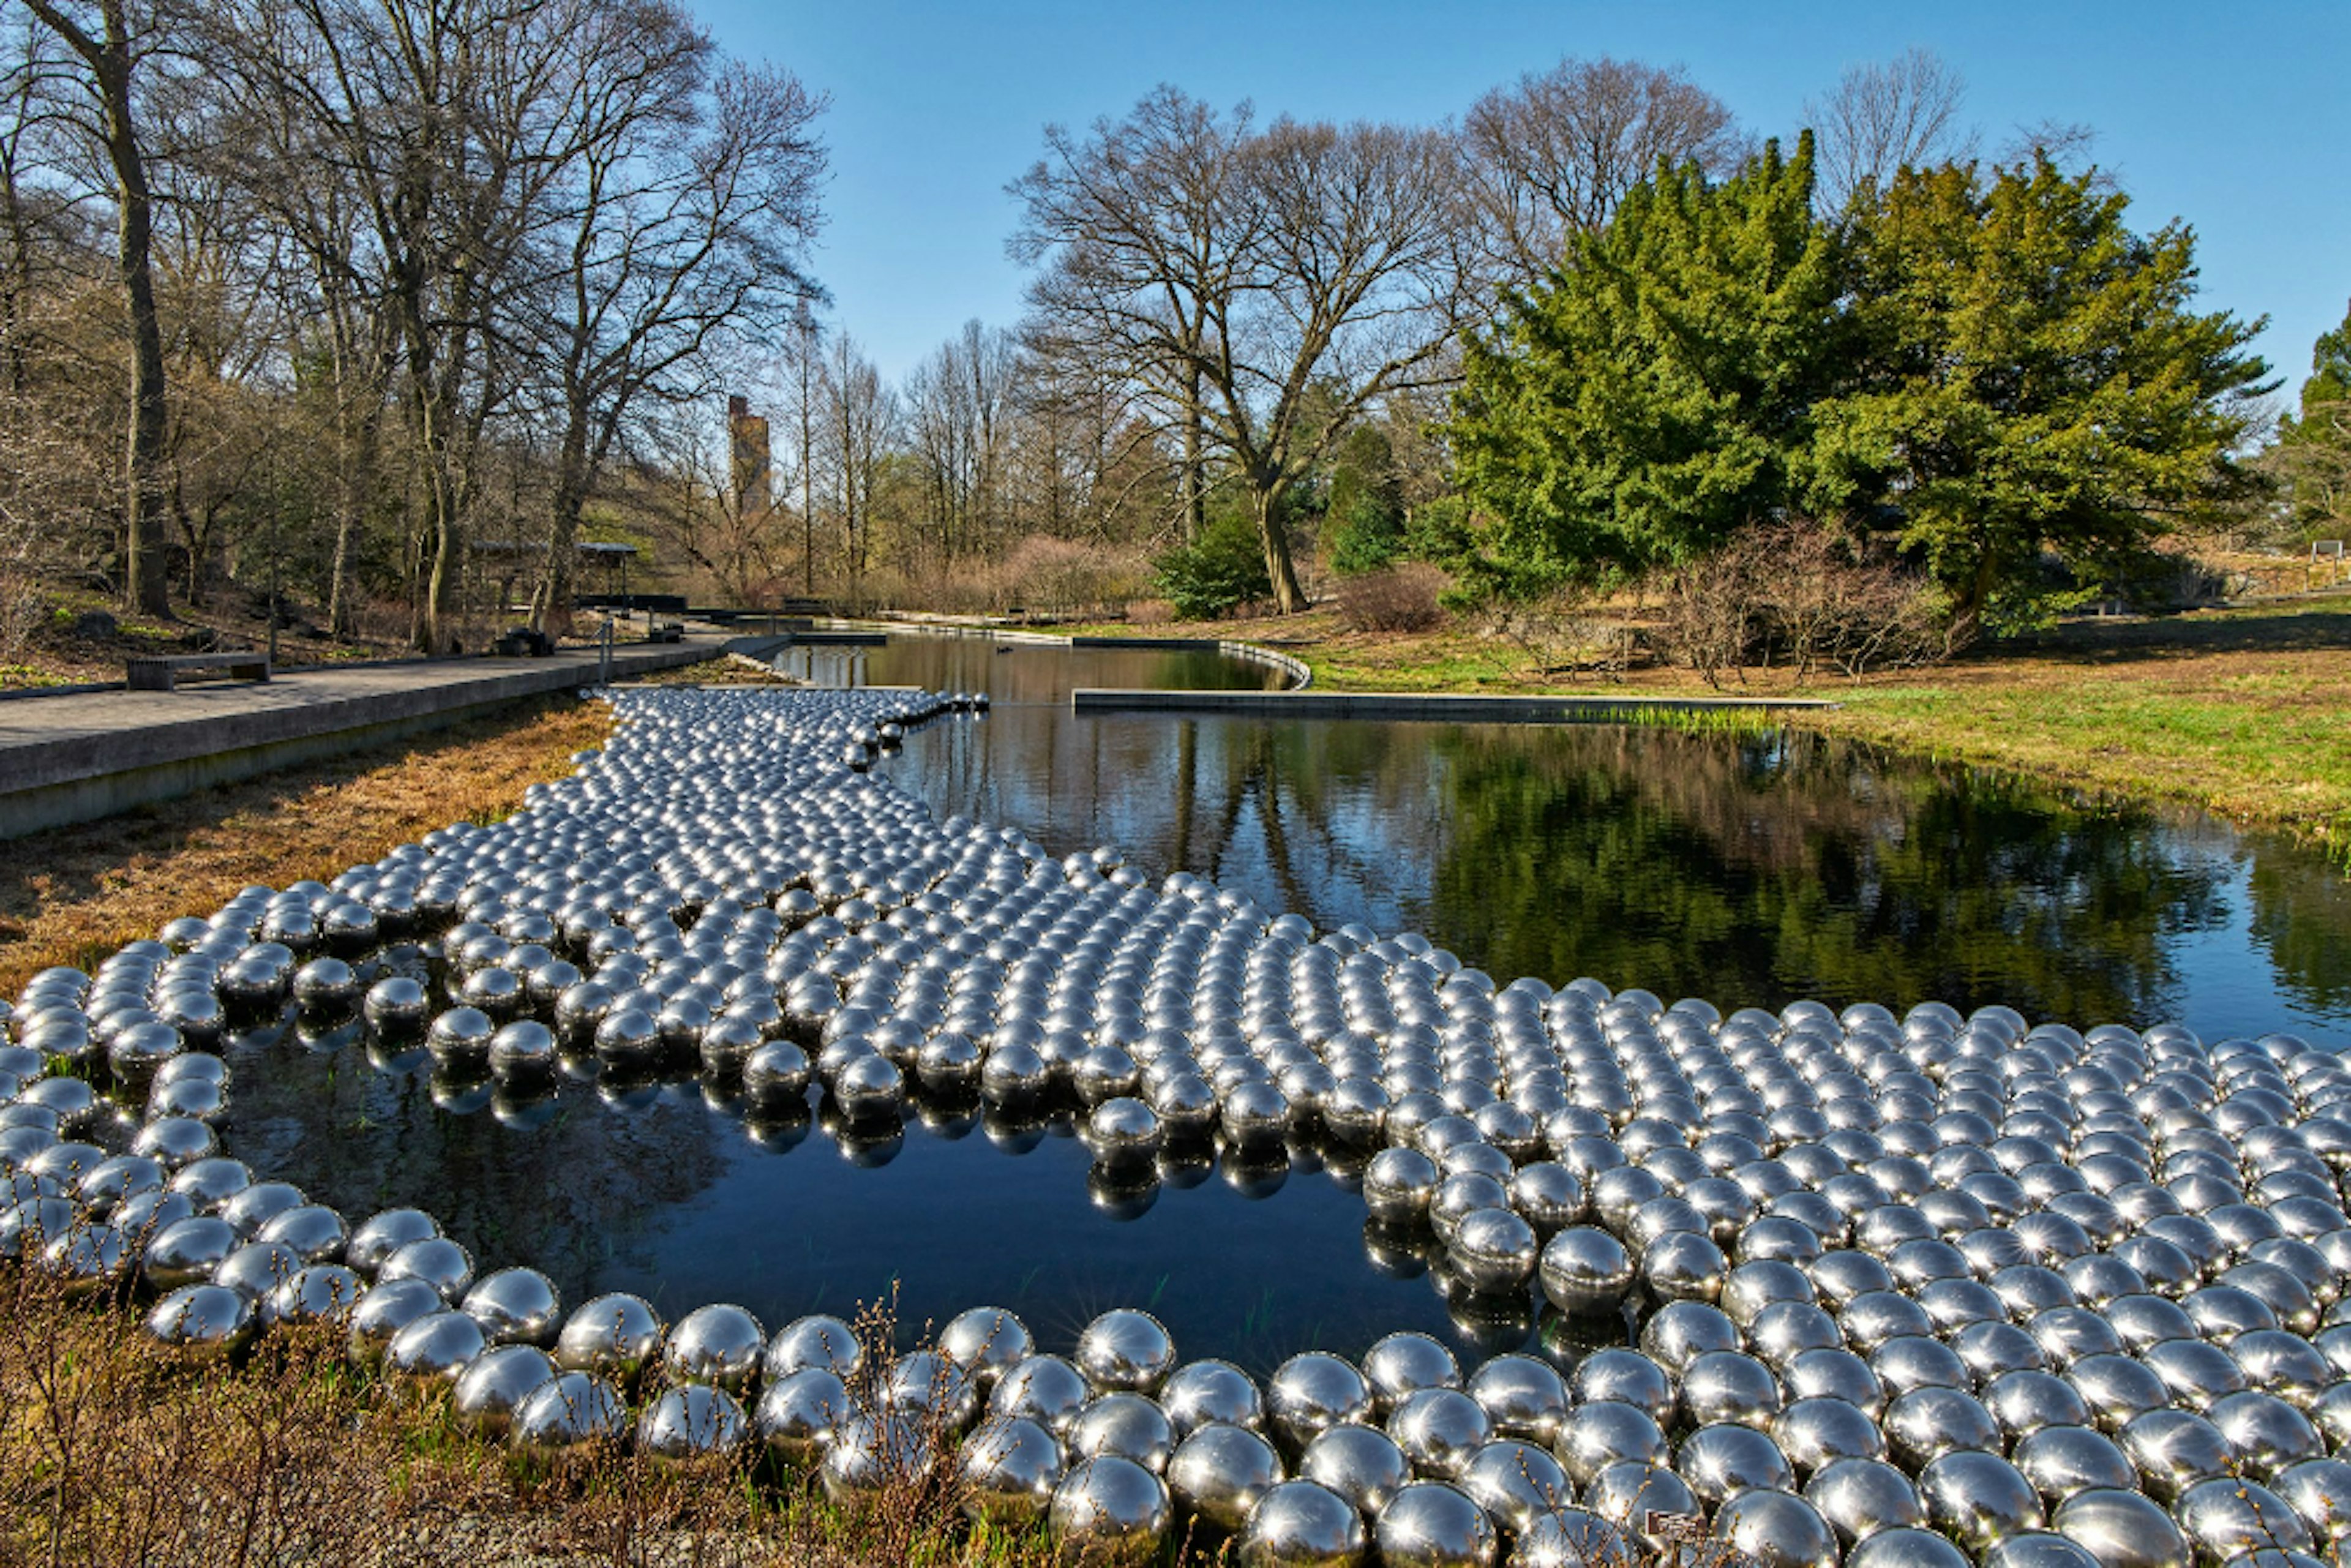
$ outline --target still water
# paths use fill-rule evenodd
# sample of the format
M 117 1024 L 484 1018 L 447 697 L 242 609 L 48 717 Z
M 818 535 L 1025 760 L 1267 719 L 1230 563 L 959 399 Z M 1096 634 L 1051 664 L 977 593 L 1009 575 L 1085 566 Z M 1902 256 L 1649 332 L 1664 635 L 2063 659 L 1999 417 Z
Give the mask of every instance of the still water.
M 1199 654 L 995 649 L 987 640 L 895 638 L 887 648 L 798 650 L 799 674 L 833 682 L 990 690 L 990 716 L 918 729 L 883 774 L 947 811 L 1017 825 L 1056 852 L 1114 843 L 1153 875 L 1185 868 L 1317 921 L 1417 929 L 1499 977 L 1596 976 L 1613 985 L 1775 1009 L 1793 998 L 2011 1002 L 2035 1019 L 2189 1022 L 2208 1037 L 2288 1029 L 2333 1044 L 2351 1039 L 2351 886 L 2317 854 L 2187 813 L 2107 805 L 1796 736 L 1731 738 L 1619 727 L 1524 727 L 1071 716 L 1072 685 L 1278 685 L 1272 673 Z M 1185 1355 L 1224 1354 L 1259 1373 L 1306 1347 L 1357 1354 L 1385 1331 L 1420 1328 L 1478 1357 L 1556 1333 L 1530 1311 L 1451 1298 L 1409 1240 L 1367 1230 L 1345 1155 L 1301 1146 L 1287 1164 L 1238 1168 L 1205 1154 L 1166 1163 L 1155 1185 L 1104 1190 L 1066 1124 L 1010 1124 L 937 1108 L 881 1144 L 846 1145 L 814 1117 L 763 1125 L 695 1081 L 624 1090 L 578 1078 L 535 1104 L 504 1104 L 487 1088 L 436 1083 L 418 1061 L 371 1061 L 360 1043 L 287 1036 L 244 1042 L 234 1152 L 356 1216 L 398 1203 L 432 1209 L 488 1266 L 527 1261 L 549 1272 L 571 1303 L 602 1290 L 637 1290 L 674 1315 L 714 1299 L 740 1302 L 770 1324 L 896 1292 L 911 1328 L 983 1301 L 1019 1312 L 1049 1349 L 1065 1350 L 1087 1318 L 1114 1304 L 1146 1305 L 1169 1323 Z

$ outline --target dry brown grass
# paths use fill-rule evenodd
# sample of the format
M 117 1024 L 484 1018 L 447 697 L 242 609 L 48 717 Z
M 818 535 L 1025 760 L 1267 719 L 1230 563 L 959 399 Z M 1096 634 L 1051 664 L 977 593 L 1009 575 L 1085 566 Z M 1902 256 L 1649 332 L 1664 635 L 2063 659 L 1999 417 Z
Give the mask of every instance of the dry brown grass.
M 495 821 L 519 807 L 526 786 L 568 775 L 572 752 L 601 745 L 609 728 L 606 707 L 566 697 L 465 723 L 416 738 L 239 782 L 109 819 L 0 842 L 0 995 L 14 996 L 31 975 L 52 964 L 84 967 L 179 915 L 209 914 L 247 883 L 283 885 L 306 877 L 324 879 L 457 820 Z
M 754 1452 L 712 1468 L 670 1469 L 616 1448 L 556 1465 L 523 1462 L 454 1420 L 444 1389 L 387 1382 L 348 1360 L 339 1333 L 321 1329 L 270 1331 L 239 1362 L 186 1366 L 136 1330 L 136 1303 L 120 1294 L 72 1301 L 40 1271 L 0 1264 L 0 1568 L 138 1563 L 167 1568 L 246 1564 L 357 1564 L 371 1568 L 464 1568 L 496 1564 L 626 1568 L 1041 1568 L 1050 1556 L 1040 1536 L 965 1529 L 938 1475 L 911 1479 L 853 1516 L 831 1508 L 802 1477 L 778 1474 Z

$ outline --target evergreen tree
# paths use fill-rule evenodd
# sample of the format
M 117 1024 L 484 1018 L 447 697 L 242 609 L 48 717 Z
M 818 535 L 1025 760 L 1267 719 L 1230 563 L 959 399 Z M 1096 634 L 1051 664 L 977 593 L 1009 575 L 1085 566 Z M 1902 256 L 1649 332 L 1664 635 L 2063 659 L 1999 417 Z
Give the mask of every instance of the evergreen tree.
M 2272 455 L 2272 470 L 2284 481 L 2294 525 L 2304 535 L 2339 538 L 2351 518 L 2351 311 L 2342 324 L 2318 338 L 2313 356 L 2312 373 L 2301 389 L 2299 413 L 2284 416 L 2280 423 L 2278 444 Z
M 1512 576 L 1537 579 L 1690 560 L 1737 528 L 1808 498 L 1813 411 L 1839 367 L 1840 240 L 1812 216 L 1813 148 L 1808 132 L 1789 158 L 1774 141 L 1719 185 L 1694 165 L 1663 168 L 1630 193 L 1606 229 L 1576 236 L 1551 279 L 1510 301 L 1497 332 L 1469 340 L 1453 429 L 1464 491 L 1485 516 L 1488 560 Z
M 1894 526 L 1904 549 L 1947 585 L 1959 613 L 1981 617 L 1994 632 L 2034 620 L 2034 585 L 2043 551 L 2054 552 L 2081 574 L 2141 549 L 2164 529 L 2168 515 L 2223 494 L 2239 479 L 2230 455 L 2245 434 L 2267 365 L 2248 348 L 2262 324 L 2194 311 L 2193 231 L 2176 224 L 2143 236 L 2126 226 L 2126 199 L 2089 171 L 2070 176 L 2043 154 L 1985 178 L 1974 164 L 1901 171 L 1882 191 L 1865 186 L 1848 214 L 1850 321 L 1858 350 L 1855 386 L 1817 410 L 1821 496 Z

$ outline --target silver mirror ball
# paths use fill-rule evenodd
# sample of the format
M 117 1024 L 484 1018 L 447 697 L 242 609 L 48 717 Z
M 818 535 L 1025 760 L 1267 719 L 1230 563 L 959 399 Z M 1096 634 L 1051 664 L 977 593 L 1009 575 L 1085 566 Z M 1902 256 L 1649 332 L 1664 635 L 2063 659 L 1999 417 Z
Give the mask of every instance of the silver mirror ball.
M 326 883 L 254 888 L 83 970 L 46 969 L 0 1009 L 0 1253 L 85 1291 L 124 1279 L 149 1291 L 142 1331 L 186 1358 L 225 1357 L 277 1321 L 329 1322 L 394 1376 L 449 1385 L 460 1420 L 554 1458 L 632 1440 L 665 1465 L 716 1468 L 758 1448 L 853 1500 L 951 1442 L 973 1516 L 1050 1528 L 1076 1556 L 1145 1562 L 1180 1529 L 1207 1531 L 1251 1563 L 1564 1564 L 1720 1549 L 1771 1568 L 2289 1568 L 2351 1533 L 2351 1076 L 2335 1051 L 2287 1034 L 2208 1041 L 2183 1027 L 2035 1023 L 2004 1006 L 1719 1008 L 1594 981 L 1498 983 L 1416 934 L 1315 928 L 1179 871 L 1155 888 L 1109 848 L 1055 858 L 1019 833 L 934 815 L 885 774 L 907 728 L 985 710 L 984 697 L 917 692 L 667 688 L 611 693 L 613 737 L 496 825 L 454 824 Z M 1031 1140 L 1055 1113 L 1081 1123 L 1096 1201 L 1126 1215 L 1216 1155 L 1252 1191 L 1315 1159 L 1360 1186 L 1372 1260 L 1435 1283 L 1458 1332 L 1291 1354 L 1261 1380 L 1224 1361 L 1185 1362 L 1159 1319 L 1113 1309 L 1053 1346 L 1002 1309 L 972 1307 L 883 1384 L 847 1322 L 809 1316 L 776 1331 L 725 1302 L 665 1318 L 625 1293 L 566 1307 L 545 1274 L 491 1266 L 418 1209 L 346 1218 L 228 1156 L 266 1040 L 364 1041 L 371 1061 L 430 1074 L 435 1102 L 525 1124 L 586 1079 L 615 1096 L 696 1071 L 768 1140 L 820 1124 L 860 1161 L 887 1159 L 910 1113 Z

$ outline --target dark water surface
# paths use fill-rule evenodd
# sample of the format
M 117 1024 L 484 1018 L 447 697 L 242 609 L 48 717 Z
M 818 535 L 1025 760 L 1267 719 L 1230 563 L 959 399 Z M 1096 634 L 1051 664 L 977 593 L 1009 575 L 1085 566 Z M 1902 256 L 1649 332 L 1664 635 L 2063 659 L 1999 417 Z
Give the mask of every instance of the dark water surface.
M 1071 716 L 1071 685 L 1278 685 L 1273 673 L 1196 653 L 996 652 L 989 641 L 895 638 L 888 648 L 800 650 L 801 674 L 835 681 L 991 690 L 991 716 L 918 729 L 884 775 L 947 811 L 1019 826 L 1058 852 L 1109 842 L 1153 875 L 1185 868 L 1317 921 L 1417 929 L 1498 977 L 1596 976 L 1613 985 L 1776 1009 L 1791 999 L 2009 1002 L 2036 1019 L 2187 1021 L 2210 1038 L 2284 1029 L 2336 1045 L 2351 1037 L 2351 885 L 2319 855 L 2185 812 L 2085 804 L 2057 793 L 1792 735 L 1739 738 L 1618 727 L 1522 727 Z M 1105 1192 L 1066 1125 L 1009 1125 L 937 1107 L 885 1144 L 846 1146 L 820 1123 L 746 1124 L 742 1107 L 693 1082 L 622 1091 L 579 1079 L 537 1104 L 506 1105 L 486 1089 L 435 1084 L 420 1063 L 372 1064 L 361 1045 L 308 1051 L 291 1038 L 245 1046 L 235 1152 L 357 1216 L 396 1203 L 428 1207 L 488 1266 L 527 1261 L 551 1273 L 571 1303 L 601 1290 L 639 1290 L 673 1315 L 713 1299 L 743 1303 L 770 1324 L 898 1291 L 913 1325 L 985 1301 L 1019 1312 L 1052 1350 L 1110 1305 L 1147 1305 L 1169 1323 L 1185 1355 L 1225 1354 L 1259 1372 L 1305 1347 L 1356 1353 L 1390 1329 L 1422 1328 L 1478 1356 L 1557 1331 L 1491 1303 L 1450 1301 L 1407 1242 L 1368 1232 L 1342 1155 L 1300 1148 L 1288 1167 L 1233 1168 L 1205 1155 L 1165 1164 L 1155 1186 Z

